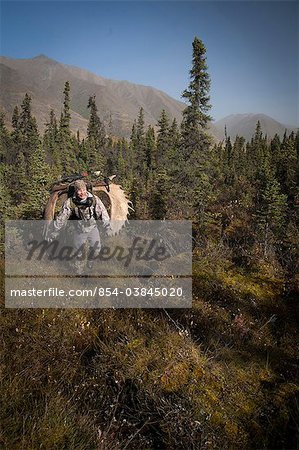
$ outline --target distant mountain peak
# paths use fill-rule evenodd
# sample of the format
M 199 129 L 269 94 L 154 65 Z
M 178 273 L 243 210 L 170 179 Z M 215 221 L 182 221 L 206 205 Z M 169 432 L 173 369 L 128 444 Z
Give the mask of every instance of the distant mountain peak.
M 39 60 L 37 59 L 44 60 L 50 60 L 50 59 L 47 55 L 43 54 L 40 54 L 32 58 L 34 60 Z
M 242 136 L 249 141 L 254 134 L 258 120 L 260 123 L 263 134 L 270 138 L 277 134 L 282 137 L 285 131 L 290 132 L 292 131 L 292 127 L 287 126 L 281 123 L 269 116 L 263 113 L 241 113 L 239 114 L 232 114 L 221 119 L 214 123 L 217 138 L 222 140 L 225 136 L 224 130 L 226 126 L 227 135 L 233 139 L 237 136 L 235 135 Z

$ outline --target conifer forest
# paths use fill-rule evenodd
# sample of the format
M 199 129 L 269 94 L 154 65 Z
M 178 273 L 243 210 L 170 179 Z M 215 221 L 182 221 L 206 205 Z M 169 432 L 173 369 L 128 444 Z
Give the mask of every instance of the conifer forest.
M 97 106 L 102 100 L 91 94 L 85 99 L 90 115 L 85 137 L 70 130 L 72 85 L 66 80 L 62 94 L 63 108 L 58 118 L 51 109 L 44 133 L 39 132 L 32 112 L 30 95 L 26 93 L 21 104 L 16 105 L 8 127 L 4 114 L 0 114 L 1 275 L 2 306 L 1 313 L 1 448 L 10 450 L 65 449 L 87 450 L 226 449 L 298 449 L 298 342 L 299 144 L 299 131 L 270 138 L 264 135 L 259 122 L 249 142 L 239 135 L 234 140 L 226 133 L 224 141 L 217 142 L 209 135 L 210 109 L 210 78 L 206 61 L 206 49 L 201 39 L 195 38 L 188 86 L 181 95 L 186 103 L 181 123 L 169 118 L 163 109 L 155 127 L 146 125 L 142 107 L 135 121 L 129 139 L 115 137 L 101 120 Z M 134 206 L 128 220 L 192 220 L 192 309 L 8 309 L 4 307 L 4 224 L 6 220 L 41 219 L 51 184 L 66 174 L 98 170 L 108 177 L 114 173 Z

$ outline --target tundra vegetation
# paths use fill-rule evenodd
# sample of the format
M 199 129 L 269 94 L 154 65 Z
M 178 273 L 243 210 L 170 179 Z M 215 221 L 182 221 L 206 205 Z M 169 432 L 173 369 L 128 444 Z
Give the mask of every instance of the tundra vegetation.
M 298 252 L 299 230 L 298 207 L 298 176 L 299 132 L 270 139 L 263 135 L 260 123 L 249 143 L 241 136 L 215 143 L 205 130 L 209 120 L 209 78 L 204 43 L 195 37 L 189 87 L 182 93 L 187 103 L 181 124 L 170 120 L 165 109 L 161 113 L 156 128 L 146 127 L 142 107 L 133 125 L 130 140 L 120 139 L 107 133 L 99 116 L 94 95 L 87 99 L 90 116 L 86 137 L 82 139 L 70 129 L 71 85 L 66 81 L 63 96 L 63 111 L 58 119 L 51 110 L 44 135 L 39 134 L 31 109 L 31 97 L 26 93 L 22 104 L 14 109 L 11 132 L 6 128 L 4 116 L 0 114 L 0 148 L 1 242 L 3 242 L 3 224 L 6 219 L 41 219 L 50 184 L 60 176 L 78 171 L 100 170 L 107 175 L 115 173 L 135 206 L 130 219 L 191 219 L 193 223 L 193 305 L 191 309 L 65 310 L 41 309 L 9 310 L 2 308 L 1 321 L 2 372 L 1 395 L 2 449 L 112 449 L 295 449 L 298 427 L 298 303 L 294 300 L 298 291 Z M 4 257 L 1 243 L 1 273 L 4 280 Z M 2 299 L 4 306 L 4 283 L 2 283 Z

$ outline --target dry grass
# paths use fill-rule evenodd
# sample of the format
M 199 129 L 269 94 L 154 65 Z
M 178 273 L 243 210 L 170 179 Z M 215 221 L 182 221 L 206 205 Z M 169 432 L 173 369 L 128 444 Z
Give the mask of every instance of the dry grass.
M 226 262 L 211 271 L 210 263 L 201 264 L 200 258 L 194 263 L 193 308 L 188 310 L 2 310 L 1 417 L 3 427 L 1 446 L 6 449 L 96 449 L 100 450 L 135 449 L 287 449 L 296 448 L 295 422 L 298 417 L 298 409 L 295 398 L 298 393 L 295 342 L 297 335 L 296 306 L 292 299 L 283 296 L 283 284 L 280 279 L 245 274 L 228 267 Z

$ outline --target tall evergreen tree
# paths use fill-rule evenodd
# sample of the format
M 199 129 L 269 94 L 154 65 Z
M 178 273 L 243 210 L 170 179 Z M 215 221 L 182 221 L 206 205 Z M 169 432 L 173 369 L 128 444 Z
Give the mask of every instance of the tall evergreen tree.
M 137 172 L 141 175 L 145 169 L 146 167 L 145 143 L 145 127 L 144 112 L 143 108 L 140 108 L 139 113 L 137 120 L 135 129 L 136 131 L 135 154 L 136 156 L 136 168 Z
M 259 203 L 257 209 L 257 224 L 259 233 L 258 237 L 263 246 L 265 256 L 267 256 L 270 242 L 274 242 L 281 236 L 281 232 L 285 224 L 285 218 L 287 206 L 287 199 L 286 195 L 282 194 L 278 181 L 274 178 L 270 177 L 261 191 L 259 199 Z
M 154 170 L 157 166 L 157 155 L 156 157 L 157 152 L 156 145 L 154 128 L 151 126 L 149 126 L 145 137 L 145 144 L 146 166 L 148 170 L 149 171 Z
M 55 151 L 57 149 L 58 135 L 58 127 L 56 117 L 53 109 L 51 109 L 49 117 L 49 121 L 47 122 L 43 138 L 43 147 L 47 158 L 48 158 L 52 165 L 55 164 L 56 166 L 60 162 L 56 160 L 57 155 Z
M 3 250 L 4 236 L 4 232 L 5 220 L 11 218 L 12 208 L 12 200 L 8 188 L 7 179 L 8 181 L 7 170 L 8 166 L 2 162 L 0 165 L 0 245 L 1 253 Z
M 178 170 L 183 161 L 180 161 L 180 140 L 181 138 L 178 125 L 176 119 L 174 118 L 168 132 L 168 148 L 166 152 L 166 158 L 169 175 L 170 173 L 173 177 Z
M 259 173 L 261 173 L 261 168 L 264 163 L 268 166 L 270 154 L 267 143 L 267 139 L 263 135 L 261 127 L 260 121 L 257 121 L 256 127 L 254 135 L 250 143 L 247 147 L 246 156 L 247 154 L 247 159 L 246 163 L 247 169 L 247 174 L 250 180 L 254 183 L 256 183 L 256 181 L 259 177 Z
M 234 167 L 235 173 L 238 177 L 247 175 L 246 170 L 246 158 L 245 141 L 244 137 L 241 137 L 237 135 L 235 139 L 235 141 L 233 145 L 233 149 Z
M 70 108 L 70 85 L 69 81 L 66 81 L 64 87 L 63 96 L 64 94 L 63 107 L 63 111 L 61 116 L 60 125 L 60 129 L 66 134 L 70 134 L 70 123 L 71 119 Z
M 39 144 L 30 155 L 28 162 L 28 177 L 26 197 L 26 210 L 25 215 L 29 218 L 41 218 L 46 199 L 48 198 L 48 186 L 50 179 L 50 170 L 49 166 L 46 162 L 45 153 L 43 147 Z
M 204 170 L 198 172 L 197 177 L 197 185 L 193 192 L 192 201 L 193 201 L 194 217 L 195 221 L 197 224 L 198 230 L 203 238 L 205 237 L 207 231 L 207 227 L 211 215 L 209 209 L 209 205 L 214 198 L 215 192 L 211 188 L 211 184 L 209 176 Z
M 7 129 L 5 125 L 5 114 L 0 112 L 0 163 L 7 163 L 9 151 L 10 151 L 11 144 L 11 140 Z
M 208 112 L 211 107 L 209 101 L 210 78 L 207 70 L 206 57 L 206 49 L 202 41 L 195 37 L 192 45 L 193 49 L 193 54 L 192 67 L 190 71 L 190 81 L 189 88 L 183 92 L 182 97 L 187 100 L 188 106 L 183 110 L 182 133 L 185 147 L 187 151 L 198 148 L 202 135 L 201 131 L 206 128 L 211 118 Z
M 258 233 L 258 240 L 262 243 L 264 251 L 264 255 L 267 256 L 269 245 L 272 241 L 273 244 L 277 239 L 281 237 L 281 233 L 285 224 L 287 205 L 287 196 L 282 193 L 280 184 L 275 176 L 275 170 L 271 163 L 271 159 L 269 155 L 268 158 L 263 159 L 257 173 L 258 175 L 256 202 L 256 221 Z
M 89 97 L 88 105 L 88 109 L 90 109 L 90 115 L 87 130 L 87 136 L 89 140 L 94 139 L 97 150 L 103 150 L 105 143 L 106 138 L 105 135 L 105 129 L 102 123 L 98 114 L 98 109 L 96 105 L 96 99 L 95 95 Z
M 154 220 L 165 220 L 167 213 L 167 206 L 169 191 L 169 183 L 170 179 L 168 175 L 166 170 L 162 168 L 155 172 L 152 177 L 151 182 L 150 191 L 149 206 L 149 210 L 150 218 Z
M 299 185 L 299 130 L 298 128 L 295 139 L 294 146 L 295 149 L 297 162 L 296 163 L 296 182 L 298 187 Z
M 226 184 L 231 186 L 233 183 L 235 175 L 234 168 L 234 164 L 233 145 L 232 147 L 230 136 L 226 137 L 224 149 L 224 170 L 225 182 Z
M 15 106 L 13 111 L 12 120 L 12 125 L 13 131 L 12 135 L 14 136 L 18 131 L 19 133 L 20 126 L 19 128 L 19 123 L 20 117 L 19 110 L 18 106 Z
M 21 107 L 21 111 L 19 117 L 16 109 L 14 112 L 13 120 L 14 132 L 14 136 L 16 147 L 17 152 L 21 151 L 24 155 L 26 160 L 27 160 L 29 156 L 40 143 L 36 120 L 32 114 L 31 101 L 31 97 L 26 93 L 22 102 Z
M 78 164 L 78 156 L 75 152 L 73 146 L 74 142 L 71 135 L 70 123 L 71 119 L 70 96 L 70 84 L 67 80 L 64 87 L 63 96 L 64 96 L 63 103 L 63 110 L 61 114 L 59 126 L 58 139 L 58 147 L 55 156 L 58 165 L 61 169 L 62 173 L 67 174 L 73 173 L 79 169 Z
M 189 88 L 184 91 L 182 96 L 189 103 L 183 112 L 183 118 L 181 126 L 182 134 L 182 140 L 181 151 L 183 155 L 183 159 L 188 165 L 191 171 L 186 175 L 190 178 L 194 172 L 191 168 L 195 166 L 202 165 L 206 163 L 211 140 L 205 132 L 208 122 L 211 118 L 207 113 L 210 108 L 209 99 L 210 78 L 207 70 L 206 59 L 206 50 L 202 41 L 195 37 L 193 44 L 193 54 L 192 67 L 190 71 L 190 81 Z
M 13 199 L 15 204 L 19 205 L 25 202 L 27 196 L 28 182 L 29 177 L 27 171 L 27 166 L 23 152 L 19 151 L 16 158 L 15 162 L 10 166 L 10 171 L 8 181 L 9 179 L 9 184 Z
M 170 143 L 169 134 L 169 120 L 165 110 L 163 109 L 160 116 L 158 123 L 157 140 L 157 165 L 160 166 L 165 166 L 166 163 L 169 150 Z
M 180 134 L 178 124 L 176 118 L 174 118 L 171 125 L 169 129 L 169 144 L 171 151 L 175 151 L 177 152 L 179 148 L 180 136 Z
M 285 132 L 282 143 L 281 143 L 279 155 L 277 159 L 277 176 L 280 183 L 284 192 L 288 195 L 289 198 L 293 200 L 295 195 L 297 191 L 297 157 L 296 141 L 294 133 L 291 133 L 288 137 Z
M 19 109 L 18 106 L 15 106 L 13 111 L 12 118 L 11 122 L 12 126 L 11 138 L 12 146 L 10 154 L 10 158 L 8 160 L 9 163 L 12 163 L 15 159 L 21 147 L 22 142 L 21 141 L 21 135 L 19 123 L 20 119 Z
M 183 118 L 181 126 L 181 135 L 182 137 L 180 149 L 181 156 L 177 163 L 181 170 L 177 172 L 178 181 L 183 185 L 184 190 L 190 188 L 190 202 L 189 207 L 192 207 L 192 202 L 193 194 L 196 189 L 202 191 L 202 174 L 205 174 L 204 178 L 210 183 L 210 177 L 211 166 L 210 151 L 211 139 L 206 132 L 208 121 L 212 118 L 207 114 L 210 108 L 209 99 L 210 78 L 207 70 L 206 57 L 206 50 L 202 41 L 195 37 L 192 45 L 193 49 L 193 54 L 192 67 L 190 71 L 190 81 L 189 88 L 184 91 L 182 96 L 189 103 L 183 112 Z M 185 209 L 188 205 L 185 199 Z M 204 211 L 208 208 L 206 204 Z
M 88 107 L 90 110 L 90 114 L 87 131 L 87 138 L 85 142 L 86 150 L 86 164 L 88 170 L 99 170 L 103 171 L 105 163 L 104 160 L 104 150 L 106 138 L 105 135 L 105 129 L 98 115 L 98 110 L 96 105 L 95 96 L 89 96 Z
M 136 159 L 138 144 L 137 139 L 136 124 L 136 120 L 134 120 L 131 131 L 130 140 L 130 149 L 132 157 L 132 163 L 134 160 L 134 167 L 136 164 Z
M 280 138 L 278 134 L 275 134 L 274 138 L 271 140 L 270 145 L 270 151 L 272 163 L 275 166 L 273 167 L 278 167 L 279 163 L 280 155 L 281 142 Z

